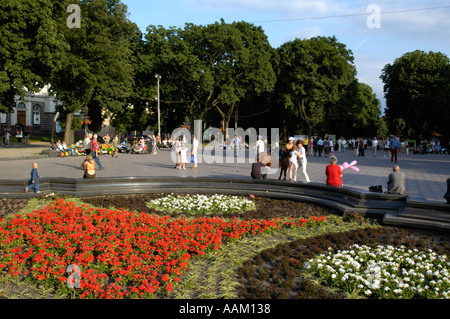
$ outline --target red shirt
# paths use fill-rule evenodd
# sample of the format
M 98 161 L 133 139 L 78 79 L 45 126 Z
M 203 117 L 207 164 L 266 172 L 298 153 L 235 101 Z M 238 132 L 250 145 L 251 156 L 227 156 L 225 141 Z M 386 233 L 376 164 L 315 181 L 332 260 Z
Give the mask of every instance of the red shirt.
M 342 171 L 340 167 L 340 166 L 335 164 L 331 164 L 326 167 L 326 173 L 327 179 L 326 181 L 327 185 L 334 186 L 341 186 L 342 182 L 342 177 L 341 179 Z
M 96 140 L 92 140 L 91 143 L 91 151 L 98 151 L 99 149 L 99 144 Z

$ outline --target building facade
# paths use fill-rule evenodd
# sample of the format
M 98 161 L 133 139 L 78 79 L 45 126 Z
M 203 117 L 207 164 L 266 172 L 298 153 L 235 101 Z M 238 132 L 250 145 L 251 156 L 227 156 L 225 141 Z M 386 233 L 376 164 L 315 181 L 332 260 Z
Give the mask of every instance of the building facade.
M 21 124 L 23 128 L 23 134 L 28 134 L 31 136 L 50 136 L 52 131 L 57 101 L 55 97 L 48 94 L 48 87 L 44 87 L 40 92 L 35 94 L 31 93 L 27 94 L 24 99 L 20 99 L 20 96 L 16 96 L 16 104 L 11 113 L 0 113 L 0 118 L 1 130 L 10 132 L 12 137 L 16 136 L 16 125 Z

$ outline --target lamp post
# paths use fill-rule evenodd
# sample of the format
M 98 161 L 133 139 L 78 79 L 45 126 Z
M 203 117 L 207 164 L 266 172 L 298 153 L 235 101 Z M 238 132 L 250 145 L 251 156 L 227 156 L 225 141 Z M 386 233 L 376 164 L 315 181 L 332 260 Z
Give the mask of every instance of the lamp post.
M 84 115 L 84 119 L 83 123 L 85 124 L 85 135 L 87 135 L 88 131 L 88 124 L 92 123 L 91 122 L 89 119 L 88 112 L 89 108 L 86 106 L 84 106 L 83 111 Z
M 159 88 L 161 76 L 160 74 L 155 74 L 155 78 L 157 79 L 157 95 L 158 113 L 158 136 L 160 136 L 161 138 L 160 131 L 160 86 Z

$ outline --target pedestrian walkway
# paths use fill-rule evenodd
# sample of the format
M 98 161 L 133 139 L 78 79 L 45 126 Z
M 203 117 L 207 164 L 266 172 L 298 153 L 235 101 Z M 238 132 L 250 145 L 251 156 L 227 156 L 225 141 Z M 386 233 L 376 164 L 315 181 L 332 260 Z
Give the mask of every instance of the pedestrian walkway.
M 111 177 L 192 177 L 237 178 L 250 179 L 251 164 L 247 158 L 247 163 L 227 163 L 224 157 L 223 163 L 199 163 L 199 169 L 191 169 L 192 164 L 187 163 L 187 170 L 174 169 L 170 150 L 160 150 L 156 155 L 140 154 L 119 154 L 119 158 L 113 158 L 109 155 L 101 155 L 100 159 L 105 170 L 97 171 L 97 178 Z M 82 178 L 83 172 L 80 167 L 84 157 L 48 158 L 39 155 L 42 150 L 50 148 L 45 144 L 25 146 L 12 145 L 8 148 L 0 147 L 0 163 L 2 167 L 0 179 L 0 183 L 4 180 L 26 181 L 29 177 L 32 162 L 37 161 L 39 165 L 39 173 L 41 177 Z M 446 191 L 446 179 L 450 177 L 450 155 L 438 154 L 419 155 L 411 154 L 409 156 L 399 155 L 398 162 L 402 172 L 406 173 L 408 194 L 411 200 L 444 203 L 444 195 Z M 338 159 L 338 163 L 357 161 L 358 172 L 348 169 L 344 170 L 343 177 L 344 186 L 363 192 L 368 192 L 369 187 L 373 185 L 382 185 L 386 191 L 387 176 L 391 173 L 393 165 L 388 158 L 383 157 L 383 151 L 377 152 L 377 156 L 373 157 L 371 151 L 366 152 L 366 157 L 355 157 L 352 151 L 348 150 L 344 153 L 335 153 Z M 329 157 L 315 157 L 310 155 L 308 158 L 307 171 L 312 183 L 325 183 L 325 168 L 329 163 Z M 306 182 L 300 169 L 296 182 Z M 267 179 L 278 179 L 279 173 L 269 175 Z

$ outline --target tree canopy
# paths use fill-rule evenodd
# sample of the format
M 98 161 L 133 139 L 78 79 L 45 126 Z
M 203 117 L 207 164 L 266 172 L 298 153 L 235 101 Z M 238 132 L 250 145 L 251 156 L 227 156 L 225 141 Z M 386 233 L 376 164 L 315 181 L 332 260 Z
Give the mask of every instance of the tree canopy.
M 447 56 L 439 52 L 426 52 L 417 50 L 405 54 L 401 57 L 396 59 L 393 64 L 388 64 L 383 68 L 381 78 L 383 82 L 386 101 L 386 121 L 391 131 L 402 135 L 415 137 L 417 139 L 429 139 L 434 134 L 445 135 L 448 139 L 450 131 L 448 125 L 450 121 L 450 62 Z
M 68 47 L 62 35 L 62 31 L 59 25 L 58 19 L 65 15 L 65 10 L 58 1 L 44 0 L 1 0 L 0 6 L 0 111 L 9 112 L 15 105 L 15 95 L 24 97 L 27 92 L 36 93 L 48 84 L 53 72 L 62 69 L 64 52 Z
M 184 27 L 166 27 L 149 25 L 144 35 L 128 17 L 127 7 L 118 0 L 3 0 L 0 4 L 0 44 L 2 68 L 0 72 L 0 110 L 9 111 L 15 106 L 15 95 L 24 95 L 26 91 L 37 91 L 46 84 L 50 84 L 50 91 L 60 103 L 57 107 L 65 126 L 65 140 L 69 143 L 73 140 L 72 121 L 74 114 L 88 107 L 92 121 L 90 129 L 99 130 L 104 119 L 109 118 L 118 130 L 144 130 L 157 122 L 157 81 L 154 74 L 160 74 L 161 116 L 163 132 L 170 132 L 188 120 L 200 119 L 214 127 L 229 128 L 233 118 L 248 127 L 272 127 L 287 128 L 281 134 L 322 133 L 349 134 L 355 132 L 376 132 L 381 120 L 380 103 L 368 85 L 357 81 L 352 52 L 334 37 L 316 37 L 309 39 L 289 41 L 277 49 L 272 48 L 263 29 L 245 21 L 228 23 L 223 20 L 207 25 L 195 25 L 187 22 Z M 80 25 L 69 28 L 67 7 L 74 4 L 80 7 Z M 443 97 L 426 102 L 445 104 Z M 391 103 L 389 118 L 397 116 Z M 436 127 L 436 121 L 427 124 Z M 391 92 L 388 98 L 395 100 Z
M 117 112 L 125 106 L 132 87 L 133 75 L 131 41 L 138 27 L 127 19 L 127 7 L 117 0 L 87 0 L 79 2 L 81 10 L 81 26 L 77 28 L 68 28 L 65 19 L 60 22 L 68 48 L 64 53 L 62 60 L 63 67 L 51 76 L 51 90 L 61 103 L 60 110 L 66 117 L 65 141 L 69 143 L 73 140 L 71 123 L 74 113 L 87 106 L 90 114 L 100 114 L 104 111 L 109 112 Z
M 289 115 L 303 120 L 306 125 L 307 133 L 311 136 L 314 131 L 324 124 L 326 113 L 326 105 L 336 103 L 345 90 L 355 78 L 356 70 L 353 64 L 352 52 L 343 44 L 338 42 L 335 37 L 316 37 L 305 40 L 297 39 L 284 44 L 278 49 L 279 61 L 277 76 L 278 80 L 276 90 L 280 100 L 280 104 L 286 109 Z

